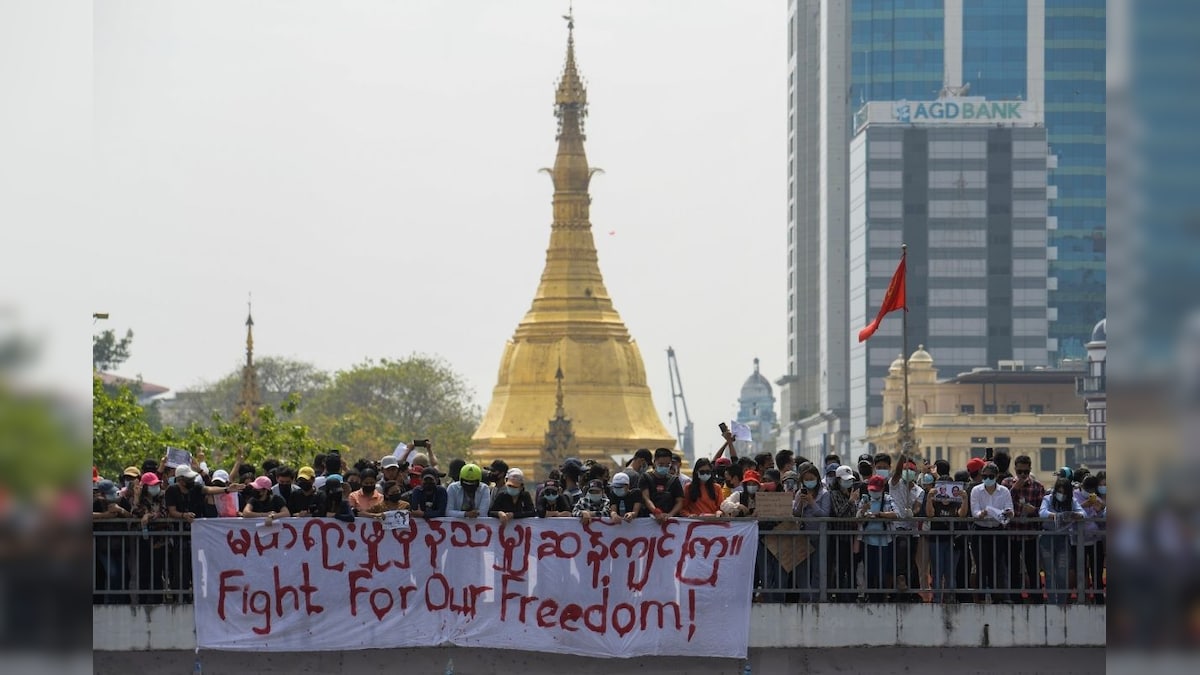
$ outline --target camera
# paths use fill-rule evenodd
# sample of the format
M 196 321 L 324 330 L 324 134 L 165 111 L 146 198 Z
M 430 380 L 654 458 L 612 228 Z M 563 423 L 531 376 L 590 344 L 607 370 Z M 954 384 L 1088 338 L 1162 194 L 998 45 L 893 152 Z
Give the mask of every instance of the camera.
M 989 462 L 993 461 L 994 457 L 994 448 L 987 446 L 985 454 L 985 460 Z
M 430 439 L 417 439 L 413 441 L 413 447 L 420 447 L 428 449 L 430 446 Z
M 727 424 L 723 422 L 722 422 L 717 426 L 719 426 L 719 430 L 723 433 L 728 433 L 729 429 Z
M 805 495 L 809 494 L 809 491 L 807 487 L 802 487 L 801 490 L 801 495 Z

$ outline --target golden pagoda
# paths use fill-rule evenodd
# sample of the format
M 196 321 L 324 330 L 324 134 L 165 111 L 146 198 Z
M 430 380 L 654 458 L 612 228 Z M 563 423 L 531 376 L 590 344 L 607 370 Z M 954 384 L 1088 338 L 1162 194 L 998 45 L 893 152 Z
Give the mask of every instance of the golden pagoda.
M 254 324 L 248 302 L 248 314 L 245 324 L 247 328 L 246 345 L 246 362 L 242 370 L 241 388 L 237 405 L 237 414 L 246 413 L 252 425 L 257 427 L 259 422 L 258 411 L 262 405 L 257 376 L 257 369 L 253 359 L 253 340 L 252 331 Z
M 547 463 L 566 458 L 564 446 L 578 449 L 573 456 L 609 463 L 640 448 L 675 447 L 675 441 L 661 421 L 647 385 L 642 355 L 612 303 L 600 272 L 589 216 L 589 181 L 595 170 L 589 168 L 585 155 L 583 125 L 587 112 L 586 91 L 575 66 L 573 22 L 569 16 L 566 61 L 556 94 L 557 154 L 553 169 L 546 169 L 553 181 L 553 219 L 545 266 L 532 305 L 505 346 L 492 399 L 470 446 L 475 460 L 483 465 L 498 458 L 536 478 L 544 477 Z M 571 444 L 548 444 L 548 422 L 568 418 L 574 435 Z M 559 374 L 562 370 L 571 375 L 564 380 Z

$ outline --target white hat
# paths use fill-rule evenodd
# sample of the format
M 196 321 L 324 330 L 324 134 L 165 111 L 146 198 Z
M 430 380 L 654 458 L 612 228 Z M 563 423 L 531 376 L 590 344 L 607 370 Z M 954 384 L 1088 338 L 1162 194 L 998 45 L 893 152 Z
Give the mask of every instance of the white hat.
M 525 478 L 522 470 L 518 468 L 511 468 L 506 474 L 506 480 L 517 480 L 523 484 L 525 482 Z
M 326 476 L 317 476 L 314 481 L 314 488 L 319 490 L 323 488 L 325 484 L 326 480 Z
M 612 477 L 611 484 L 612 487 L 628 486 L 630 482 L 629 475 L 623 472 L 618 472 Z
M 187 465 L 181 465 L 177 467 L 176 466 L 175 475 L 178 478 L 191 479 L 196 477 L 198 474 Z
M 850 466 L 842 465 L 836 469 L 836 474 L 835 474 L 838 479 L 853 479 L 854 475 L 853 471 Z
M 393 455 L 389 455 L 382 458 L 380 464 L 383 469 L 392 468 L 399 468 L 399 461 L 397 457 Z
M 221 481 L 227 483 L 229 482 L 229 475 L 227 471 L 221 469 L 214 472 L 211 477 L 213 481 Z

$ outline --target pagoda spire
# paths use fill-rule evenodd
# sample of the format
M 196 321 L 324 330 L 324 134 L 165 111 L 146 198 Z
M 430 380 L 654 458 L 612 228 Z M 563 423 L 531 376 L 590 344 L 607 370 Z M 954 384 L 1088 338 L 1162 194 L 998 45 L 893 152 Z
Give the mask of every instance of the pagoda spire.
M 251 301 L 248 299 L 248 314 L 245 324 L 247 329 L 246 344 L 246 362 L 242 370 L 242 379 L 237 411 L 239 415 L 243 412 L 248 414 L 252 423 L 257 424 L 257 410 L 262 406 L 257 377 L 257 370 L 253 360 L 253 336 L 252 331 L 254 324 L 252 314 Z

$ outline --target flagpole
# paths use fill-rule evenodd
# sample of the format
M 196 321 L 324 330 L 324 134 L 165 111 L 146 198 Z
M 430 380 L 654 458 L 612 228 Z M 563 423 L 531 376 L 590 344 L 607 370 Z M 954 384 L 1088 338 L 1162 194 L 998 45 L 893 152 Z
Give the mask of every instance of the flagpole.
M 903 412 L 903 427 L 901 431 L 901 449 L 907 462 L 909 452 L 911 425 L 909 399 L 909 360 L 908 331 L 908 316 L 907 301 L 902 311 L 902 351 L 904 390 Z M 902 261 L 906 261 L 907 244 L 902 244 Z M 907 278 L 907 268 L 903 273 Z

